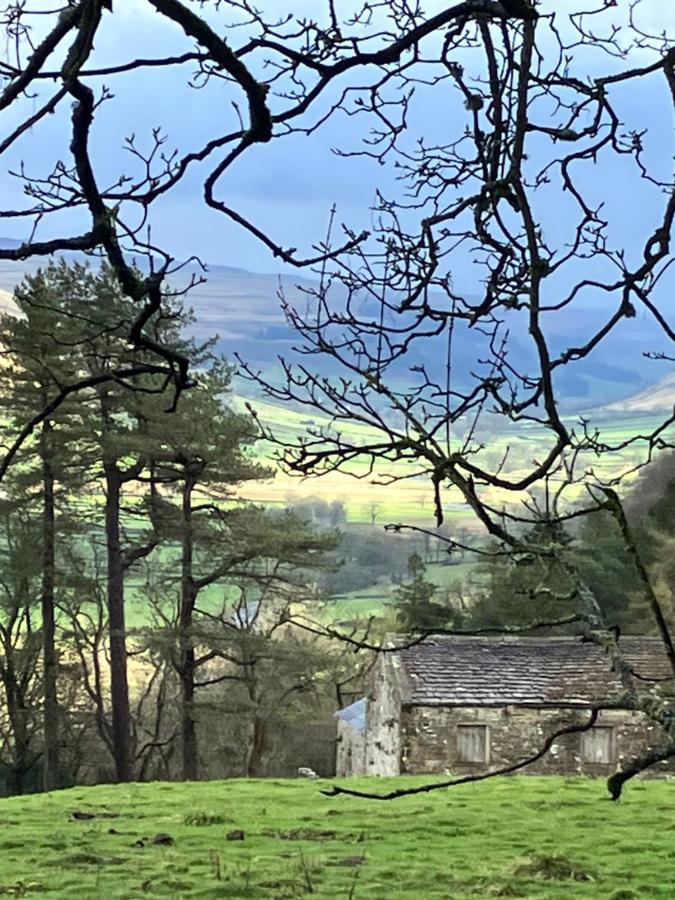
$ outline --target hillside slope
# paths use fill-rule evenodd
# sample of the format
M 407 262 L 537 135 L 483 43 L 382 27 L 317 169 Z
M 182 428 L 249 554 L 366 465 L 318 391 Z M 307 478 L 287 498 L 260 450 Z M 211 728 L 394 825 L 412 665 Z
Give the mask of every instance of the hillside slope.
M 520 777 L 478 784 L 387 803 L 321 796 L 326 783 L 301 780 L 238 781 L 184 784 L 154 783 L 74 789 L 57 793 L 0 800 L 0 896 L 132 900 L 139 898 L 296 898 L 308 896 L 322 900 L 459 900 L 463 898 L 518 897 L 548 900 L 655 897 L 672 898 L 673 854 L 666 836 L 671 834 L 675 784 L 647 781 L 629 786 L 620 804 L 607 803 L 602 780 Z M 361 779 L 360 786 L 377 791 L 421 783 L 421 779 Z
M 246 360 L 261 368 L 273 379 L 278 372 L 278 356 L 291 356 L 300 339 L 286 323 L 280 306 L 279 293 L 300 310 L 306 309 L 309 301 L 303 290 L 316 285 L 310 272 L 303 274 L 264 274 L 211 264 L 205 276 L 207 281 L 191 290 L 188 301 L 196 313 L 195 335 L 202 339 L 219 334 L 219 349 L 230 357 L 236 351 Z M 618 326 L 608 341 L 604 342 L 586 359 L 559 372 L 556 384 L 566 407 L 570 412 L 625 400 L 648 387 L 661 373 L 652 361 L 645 358 L 642 351 L 659 348 L 658 332 L 650 318 L 641 315 Z M 554 352 L 579 344 L 605 322 L 610 310 L 603 301 L 597 305 L 576 305 L 544 316 L 546 331 Z M 470 379 L 470 373 L 480 368 L 479 360 L 486 355 L 486 340 L 477 332 L 459 324 L 455 340 L 454 379 L 458 386 Z M 512 332 L 510 358 L 515 367 L 525 370 L 534 365 L 534 356 L 527 337 L 527 327 L 522 315 L 514 312 L 508 324 Z M 0 261 L 0 290 L 10 293 L 25 275 L 44 265 L 44 260 L 30 259 L 22 262 Z M 436 356 L 443 361 L 444 353 L 431 352 L 429 341 L 413 342 L 401 376 L 409 379 L 408 367 L 431 362 Z M 194 266 L 188 266 L 175 279 L 177 288 L 184 286 L 191 274 L 204 274 Z M 331 361 L 316 358 L 326 374 L 331 374 Z M 0 238 L 0 246 L 16 246 L 17 242 Z
M 612 413 L 657 412 L 665 412 L 672 411 L 675 403 L 675 372 L 671 372 L 645 390 L 639 392 L 623 400 L 609 404 L 605 408 L 605 412 Z
M 304 292 L 313 283 L 296 275 L 255 274 L 242 269 L 210 266 L 206 283 L 198 286 L 188 295 L 196 316 L 192 331 L 199 340 L 219 335 L 218 348 L 231 359 L 235 351 L 274 382 L 279 376 L 279 357 L 293 358 L 299 340 L 286 323 L 279 302 L 279 292 L 302 309 L 309 303 Z M 603 437 L 624 437 L 634 427 L 650 429 L 658 412 L 673 406 L 670 397 L 675 375 L 668 376 L 654 388 L 649 385 L 664 369 L 644 356 L 644 350 L 658 345 L 652 322 L 640 316 L 622 324 L 612 337 L 585 360 L 556 376 L 556 386 L 571 425 L 580 412 L 585 411 L 601 422 Z M 356 480 L 334 472 L 320 479 L 293 479 L 281 476 L 272 481 L 246 486 L 249 497 L 255 501 L 280 505 L 312 495 L 345 500 L 351 521 L 418 521 L 431 522 L 434 502 L 427 479 L 412 478 L 383 489 L 367 480 Z M 276 404 L 260 397 L 250 383 L 239 379 L 234 384 L 239 398 L 251 398 L 262 420 L 283 437 L 295 439 L 311 425 L 326 424 L 330 418 L 315 411 Z M 483 426 L 488 452 L 501 455 L 510 446 L 510 459 L 531 460 L 547 450 L 527 423 L 514 426 L 485 420 Z M 606 311 L 585 306 L 549 314 L 547 327 L 553 350 L 577 344 L 603 322 Z M 458 325 L 455 334 L 454 387 L 465 386 L 485 354 L 485 338 L 467 327 Z M 444 364 L 446 337 L 441 336 L 442 347 L 431 346 L 426 340 L 414 342 L 396 377 L 408 386 L 411 376 L 408 367 L 424 363 L 430 366 Z M 0 262 L 0 306 L 11 304 L 11 291 L 26 273 L 34 272 L 43 261 L 33 259 L 18 263 Z M 522 314 L 514 314 L 515 335 L 511 344 L 512 361 L 524 370 L 533 364 L 524 337 Z M 447 518 L 469 525 L 474 518 L 455 494 L 448 496 Z M 318 366 L 325 375 L 337 374 L 329 361 L 315 355 L 309 363 Z M 347 426 L 354 440 L 362 439 L 364 430 L 355 424 Z M 187 268 L 176 285 L 183 283 L 194 269 Z M 0 246 L 17 243 L 0 239 Z

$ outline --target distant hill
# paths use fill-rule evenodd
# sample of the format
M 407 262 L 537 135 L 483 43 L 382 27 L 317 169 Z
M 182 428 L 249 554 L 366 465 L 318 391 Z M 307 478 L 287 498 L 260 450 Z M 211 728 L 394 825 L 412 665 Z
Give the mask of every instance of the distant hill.
M 0 312 L 2 313 L 13 312 L 16 308 L 12 295 L 9 291 L 0 289 Z
M 675 404 L 675 372 L 671 372 L 645 390 L 638 393 L 624 400 L 612 403 L 605 407 L 605 411 L 610 412 L 628 413 L 639 412 L 661 412 L 672 411 Z
M 194 308 L 197 320 L 193 328 L 196 337 L 205 338 L 218 334 L 221 349 L 230 355 L 236 349 L 254 362 L 268 363 L 293 343 L 293 335 L 286 325 L 279 303 L 278 294 L 280 286 L 294 302 L 303 299 L 296 285 L 303 282 L 302 278 L 253 273 L 243 269 L 211 265 L 207 274 L 207 282 L 190 292 L 187 304 Z M 0 260 L 0 299 L 6 301 L 18 283 L 28 274 L 33 274 L 47 262 L 43 259 L 31 258 L 20 262 Z M 192 274 L 202 274 L 195 266 L 189 266 L 173 280 L 177 288 L 184 287 Z M 19 246 L 21 242 L 0 238 L 0 248 L 13 248 Z M 76 258 L 71 254 L 62 254 L 67 257 Z
M 618 326 L 607 343 L 603 342 L 591 356 L 556 374 L 555 383 L 565 413 L 571 416 L 583 411 L 604 431 L 623 440 L 624 430 L 645 426 L 644 419 L 672 406 L 675 389 L 675 372 L 652 384 L 664 370 L 643 355 L 646 349 L 662 349 L 651 320 L 639 316 Z M 209 281 L 190 292 L 189 301 L 197 318 L 192 330 L 198 340 L 218 336 L 218 349 L 229 357 L 237 352 L 274 382 L 280 375 L 278 356 L 293 358 L 299 339 L 283 318 L 278 295 L 282 289 L 287 299 L 304 310 L 308 301 L 302 290 L 312 286 L 312 281 L 298 276 L 254 273 L 238 268 L 211 265 L 206 275 Z M 385 490 L 365 478 L 358 481 L 336 472 L 315 480 L 300 480 L 280 475 L 272 481 L 247 486 L 247 497 L 255 502 L 280 506 L 316 495 L 328 500 L 339 499 L 346 504 L 350 522 L 390 521 L 429 522 L 433 513 L 433 497 L 425 479 L 405 479 Z M 309 425 L 329 420 L 317 412 L 274 403 L 257 395 L 250 383 L 240 380 L 235 389 L 238 404 L 252 398 L 262 421 L 273 426 L 277 434 L 294 441 Z M 554 352 L 582 344 L 585 336 L 595 333 L 607 318 L 607 310 L 582 307 L 550 314 L 545 326 Z M 490 357 L 485 336 L 459 323 L 454 331 L 452 388 L 468 385 L 472 372 L 487 371 L 483 362 Z M 396 374 L 402 386 L 412 384 L 417 377 L 409 368 L 423 364 L 442 379 L 447 336 L 434 340 L 426 338 L 416 341 Z M 521 423 L 496 436 L 487 431 L 484 438 L 489 446 L 495 437 L 495 453 L 501 458 L 507 443 L 528 459 L 540 457 L 543 450 L 534 430 Z M 8 309 L 12 291 L 26 274 L 34 272 L 45 261 L 33 259 L 15 263 L 0 260 L 0 309 Z M 446 503 L 446 517 L 457 525 L 472 527 L 472 514 L 455 494 Z M 521 371 L 533 368 L 532 354 L 522 338 L 510 341 L 510 361 Z M 324 375 L 335 374 L 334 365 L 320 356 L 303 357 L 305 365 L 320 366 Z M 527 335 L 523 313 L 513 313 L 508 324 L 514 334 Z M 196 268 L 188 268 L 176 281 L 176 288 L 183 287 Z M 356 424 L 349 425 L 355 440 L 361 435 Z M 10 242 L 0 240 L 0 246 L 8 246 Z
M 207 282 L 190 292 L 188 302 L 194 309 L 196 320 L 193 330 L 198 339 L 219 335 L 218 348 L 229 357 L 236 352 L 274 379 L 279 356 L 292 357 L 300 339 L 286 323 L 280 308 L 279 293 L 281 289 L 289 301 L 303 309 L 308 302 L 301 288 L 312 287 L 312 280 L 297 275 L 253 273 L 243 269 L 211 265 L 206 274 Z M 666 403 L 667 384 L 654 395 L 648 388 L 655 378 L 654 363 L 643 356 L 645 349 L 659 349 L 659 336 L 650 318 L 638 317 L 619 325 L 608 341 L 602 343 L 590 357 L 558 372 L 556 386 L 567 410 L 571 412 L 611 405 L 615 411 L 632 411 L 644 402 L 642 409 L 653 409 L 655 403 Z M 582 306 L 549 314 L 545 324 L 553 351 L 583 343 L 584 337 L 593 334 L 606 320 L 609 308 Z M 453 382 L 459 388 L 470 383 L 471 373 L 487 369 L 481 361 L 489 356 L 486 339 L 476 331 L 460 325 L 455 329 Z M 435 344 L 427 338 L 412 344 L 410 352 L 399 370 L 399 377 L 409 383 L 410 367 L 423 364 L 440 377 L 445 356 L 444 337 Z M 45 261 L 30 259 L 19 263 L 0 261 L 0 306 L 9 303 L 9 295 L 24 275 L 35 271 Z M 533 370 L 534 364 L 531 347 L 513 338 L 510 342 L 510 361 L 521 371 Z M 520 313 L 512 313 L 512 333 L 525 333 Z M 176 286 L 184 284 L 196 267 L 186 267 L 183 274 L 176 277 Z M 312 362 L 321 363 L 325 375 L 333 374 L 330 360 L 315 358 Z M 18 246 L 20 242 L 0 238 L 0 247 Z

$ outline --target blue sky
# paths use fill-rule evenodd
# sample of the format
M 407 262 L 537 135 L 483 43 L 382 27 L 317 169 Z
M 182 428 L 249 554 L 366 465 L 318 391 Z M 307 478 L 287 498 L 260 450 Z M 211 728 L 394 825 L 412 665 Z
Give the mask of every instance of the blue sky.
M 391 194 L 395 189 L 395 170 L 364 160 L 340 160 L 331 151 L 336 146 L 355 148 L 363 136 L 365 122 L 339 115 L 313 136 L 298 135 L 252 149 L 222 181 L 222 198 L 243 212 L 285 246 L 297 246 L 302 254 L 324 234 L 331 204 L 338 203 L 338 218 L 358 230 L 371 224 L 370 206 L 376 186 Z M 132 132 L 147 145 L 150 127 L 160 124 L 169 135 L 168 145 L 187 151 L 234 124 L 230 90 L 220 85 L 207 92 L 184 87 L 190 66 L 169 73 L 127 76 L 109 81 L 116 98 L 100 108 L 94 131 L 97 165 L 113 179 L 119 173 L 121 159 L 128 170 L 130 162 L 120 148 L 124 137 Z M 180 258 L 196 253 L 209 262 L 261 271 L 279 271 L 280 265 L 257 241 L 204 207 L 200 199 L 204 168 L 194 172 L 158 206 L 153 218 L 153 237 Z M 142 56 L 156 56 L 193 49 L 178 29 L 162 22 L 145 0 L 116 0 L 114 16 L 108 16 L 96 47 L 96 61 L 102 64 Z M 605 162 L 589 172 L 588 185 L 599 198 L 604 198 L 614 216 L 617 241 L 630 244 L 633 233 L 641 237 L 662 204 L 658 192 L 648 191 L 619 164 Z M 673 157 L 673 114 L 660 76 L 616 89 L 621 115 L 631 127 L 649 128 L 650 154 L 662 177 L 670 177 Z M 32 173 L 47 172 L 57 158 L 68 159 L 68 104 L 24 139 L 10 161 L 13 167 L 22 159 Z M 438 94 L 421 90 L 412 119 L 415 132 L 430 137 L 448 137 L 463 127 L 461 101 L 444 91 L 439 115 Z M 653 30 L 669 29 L 675 39 L 675 4 L 661 0 L 644 0 L 640 8 L 640 24 Z M 264 0 L 265 13 L 317 14 L 318 2 Z M 75 215 L 41 225 L 40 236 L 50 237 L 78 226 L 86 228 L 86 220 Z M 541 210 L 542 219 L 554 238 L 561 219 L 556 205 Z M 3 174 L 0 184 L 5 198 L 21 204 L 17 183 Z M 2 236 L 23 238 L 27 228 L 18 220 L 0 224 Z M 574 64 L 589 76 L 595 74 L 581 58 Z M 647 54 L 637 51 L 632 61 L 637 65 L 645 61 Z M 431 13 L 445 5 L 434 0 L 426 5 Z M 469 270 L 458 271 L 458 282 L 470 280 Z M 628 4 L 621 1 L 616 15 L 621 19 Z

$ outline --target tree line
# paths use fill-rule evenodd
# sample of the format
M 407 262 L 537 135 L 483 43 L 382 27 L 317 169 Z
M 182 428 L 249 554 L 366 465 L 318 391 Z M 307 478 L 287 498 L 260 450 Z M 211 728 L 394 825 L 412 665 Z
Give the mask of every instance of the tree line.
M 613 627 L 626 634 L 656 634 L 655 623 L 644 614 L 644 587 L 634 560 L 626 551 L 625 540 L 614 517 L 605 509 L 565 522 L 553 522 L 546 520 L 522 530 L 521 554 L 504 553 L 498 542 L 486 541 L 475 552 L 470 573 L 441 589 L 428 579 L 423 556 L 416 552 L 408 560 L 408 580 L 393 592 L 398 626 L 407 633 L 450 629 L 521 628 L 525 634 L 539 621 L 563 619 L 578 611 L 578 584 L 583 583 L 592 593 Z M 672 564 L 672 519 L 675 508 L 675 455 L 671 452 L 659 456 L 648 466 L 643 468 L 627 490 L 624 499 L 625 511 L 641 557 L 647 568 L 666 616 L 672 622 L 675 605 L 675 571 Z M 578 623 L 553 627 L 553 633 L 578 633 Z
M 96 269 L 60 261 L 25 279 L 15 292 L 16 311 L 0 319 L 2 362 L 0 405 L 6 450 L 12 452 L 19 434 L 24 438 L 4 479 L 0 507 L 0 679 L 5 701 L 0 707 L 0 788 L 12 792 L 54 788 L 77 780 L 93 757 L 99 760 L 96 776 L 120 781 L 161 776 L 194 779 L 202 774 L 201 760 L 223 749 L 212 773 L 260 773 L 270 724 L 299 702 L 325 703 L 345 667 L 340 652 L 295 631 L 289 621 L 292 607 L 317 599 L 316 575 L 338 539 L 334 528 L 318 529 L 299 513 L 264 509 L 245 500 L 246 484 L 271 475 L 255 456 L 255 426 L 250 416 L 233 410 L 229 394 L 232 371 L 210 343 L 198 346 L 186 334 L 191 318 L 176 295 L 153 324 L 151 338 L 196 361 L 191 389 L 174 398 L 166 372 L 156 365 L 152 352 L 129 341 L 129 327 L 137 312 L 108 265 Z

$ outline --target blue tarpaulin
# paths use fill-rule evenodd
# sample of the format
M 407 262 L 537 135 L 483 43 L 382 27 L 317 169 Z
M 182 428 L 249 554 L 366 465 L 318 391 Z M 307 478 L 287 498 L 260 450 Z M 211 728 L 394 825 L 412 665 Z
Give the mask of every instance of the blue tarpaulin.
M 335 713 L 335 717 L 341 720 L 356 730 L 364 732 L 366 727 L 367 698 L 364 697 Z

